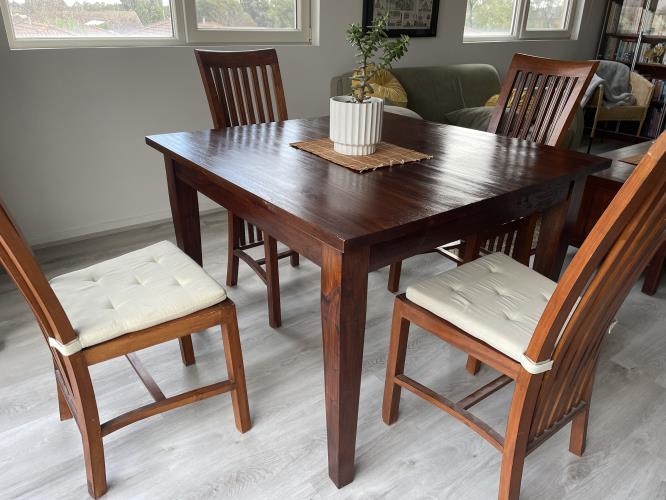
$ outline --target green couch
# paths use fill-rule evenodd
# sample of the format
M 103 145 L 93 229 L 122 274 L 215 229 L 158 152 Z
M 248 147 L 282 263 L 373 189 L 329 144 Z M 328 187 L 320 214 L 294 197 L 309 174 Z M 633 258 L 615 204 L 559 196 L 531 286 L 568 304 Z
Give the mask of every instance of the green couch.
M 404 87 L 408 97 L 407 107 L 426 120 L 482 130 L 486 130 L 493 108 L 483 106 L 489 97 L 499 93 L 501 82 L 497 71 L 493 66 L 486 64 L 459 64 L 457 65 L 394 68 L 391 71 Z M 346 95 L 351 92 L 351 72 L 331 78 L 330 96 Z M 571 127 L 566 145 L 571 149 L 578 149 L 583 131 L 582 123 L 583 113 L 579 110 Z

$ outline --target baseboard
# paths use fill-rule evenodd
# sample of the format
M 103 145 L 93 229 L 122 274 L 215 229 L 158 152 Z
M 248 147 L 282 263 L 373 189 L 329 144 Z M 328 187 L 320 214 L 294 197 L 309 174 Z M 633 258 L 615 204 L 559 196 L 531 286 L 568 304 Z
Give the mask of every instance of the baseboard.
M 89 239 L 119 233 L 130 230 L 148 227 L 164 223 L 171 222 L 171 211 L 163 211 L 144 216 L 106 222 L 95 226 L 93 228 L 89 226 L 52 233 L 30 242 L 30 246 L 35 250 Z M 212 208 L 200 210 L 201 215 L 227 210 L 220 206 Z

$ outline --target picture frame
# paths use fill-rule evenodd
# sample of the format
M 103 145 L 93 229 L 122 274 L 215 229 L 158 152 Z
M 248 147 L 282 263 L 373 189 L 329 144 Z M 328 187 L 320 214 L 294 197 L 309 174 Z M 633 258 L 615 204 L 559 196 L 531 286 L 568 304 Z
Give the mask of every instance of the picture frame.
M 389 37 L 397 37 L 403 34 L 413 37 L 432 37 L 436 36 L 439 5 L 439 0 L 364 0 L 363 7 L 363 27 L 368 26 L 374 19 L 389 13 L 389 22 L 387 33 Z

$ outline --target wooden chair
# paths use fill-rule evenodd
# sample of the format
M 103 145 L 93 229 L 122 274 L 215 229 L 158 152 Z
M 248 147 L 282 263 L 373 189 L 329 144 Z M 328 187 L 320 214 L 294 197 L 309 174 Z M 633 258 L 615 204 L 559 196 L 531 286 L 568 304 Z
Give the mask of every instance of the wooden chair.
M 632 93 L 637 101 L 631 105 L 625 104 L 607 108 L 603 102 L 603 85 L 600 85 L 591 99 L 587 107 L 594 109 L 594 116 L 589 138 L 587 151 L 589 154 L 596 132 L 598 123 L 604 121 L 617 121 L 617 131 L 621 121 L 627 121 L 636 122 L 637 126 L 635 135 L 639 137 L 652 99 L 654 88 L 654 84 L 644 77 L 637 73 L 632 71 L 629 75 L 629 82 Z
M 646 268 L 644 274 L 644 281 L 642 289 L 642 292 L 648 295 L 654 295 L 658 289 L 659 283 L 666 260 L 666 232 L 663 236 L 663 241 L 661 245 Z
M 597 61 L 562 61 L 521 54 L 515 54 L 501 88 L 497 103 L 491 116 L 488 128 L 489 132 L 558 147 L 562 146 L 584 93 L 598 65 Z M 486 234 L 470 235 L 463 240 L 444 245 L 433 250 L 453 260 L 459 264 L 474 259 L 481 252 L 489 253 L 499 251 L 506 253 L 524 263 L 529 262 L 538 215 L 511 222 L 499 228 L 490 228 Z M 394 293 L 398 291 L 402 262 L 391 264 L 387 289 Z M 458 248 L 459 256 L 451 251 Z
M 104 494 L 107 488 L 103 442 L 103 437 L 136 421 L 225 392 L 231 393 L 236 426 L 241 433 L 247 431 L 251 425 L 235 307 L 223 288 L 174 245 L 166 241 L 48 281 L 0 200 L 0 261 L 30 306 L 41 329 L 53 360 L 61 421 L 74 417 L 81 433 L 89 493 L 94 499 Z M 228 379 L 167 398 L 140 362 L 135 351 L 185 336 L 221 324 L 228 375 Z M 125 355 L 155 401 L 101 423 L 89 369 L 91 365 Z
M 237 52 L 226 52 L 201 50 L 195 52 L 215 129 L 244 125 L 288 120 L 286 103 L 277 56 L 275 49 L 266 49 Z M 237 285 L 239 260 L 243 260 L 266 284 L 269 313 L 269 325 L 278 328 L 281 324 L 278 260 L 289 256 L 292 267 L 299 266 L 299 254 L 290 250 L 277 253 L 277 240 L 231 212 L 228 212 L 228 243 L 227 286 Z M 260 246 L 264 246 L 264 257 L 256 259 L 246 251 Z
M 525 457 L 559 429 L 572 421 L 569 451 L 579 456 L 584 452 L 591 396 L 601 343 L 616 313 L 639 275 L 661 242 L 666 228 L 666 132 L 658 140 L 624 185 L 588 236 L 557 284 L 501 253 L 486 256 L 413 286 L 395 300 L 383 406 L 383 420 L 390 425 L 397 420 L 401 389 L 405 388 L 457 418 L 478 433 L 502 453 L 499 499 L 518 499 Z M 454 402 L 413 380 L 404 373 L 409 327 L 411 322 L 501 372 L 501 376 L 463 399 Z M 505 435 L 501 435 L 469 411 L 471 407 L 512 381 L 515 385 Z

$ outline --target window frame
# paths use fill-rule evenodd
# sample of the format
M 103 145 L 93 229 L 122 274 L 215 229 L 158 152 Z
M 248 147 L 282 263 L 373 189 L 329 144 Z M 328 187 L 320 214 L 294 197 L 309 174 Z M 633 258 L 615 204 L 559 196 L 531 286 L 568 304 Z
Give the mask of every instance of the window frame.
M 573 38 L 574 26 L 574 14 L 577 10 L 579 0 L 568 0 L 568 4 L 565 19 L 565 26 L 563 29 L 545 30 L 531 30 L 527 28 L 527 23 L 530 4 L 530 0 L 514 0 L 514 6 L 511 23 L 511 31 L 507 34 L 501 34 L 495 33 L 466 35 L 463 28 L 463 42 L 482 42 L 505 41 L 538 40 L 556 40 L 569 39 Z
M 101 47 L 140 47 L 163 46 L 214 45 L 224 45 L 233 44 L 237 45 L 286 44 L 313 45 L 312 26 L 313 0 L 296 0 L 296 15 L 297 25 L 296 29 L 246 29 L 202 30 L 197 28 L 195 5 L 194 0 L 170 0 L 171 15 L 173 30 L 173 37 L 124 37 L 120 36 L 108 37 L 80 37 L 62 38 L 50 37 L 16 38 L 9 5 L 10 0 L 0 0 L 0 8 L 10 49 L 88 48 Z
M 180 4 L 184 11 L 182 16 L 185 36 L 188 43 L 234 43 L 238 44 L 267 43 L 291 43 L 312 44 L 311 30 L 310 0 L 296 0 L 296 29 L 253 29 L 235 28 L 214 30 L 210 29 L 199 29 L 197 25 L 196 10 L 196 0 L 183 0 Z

